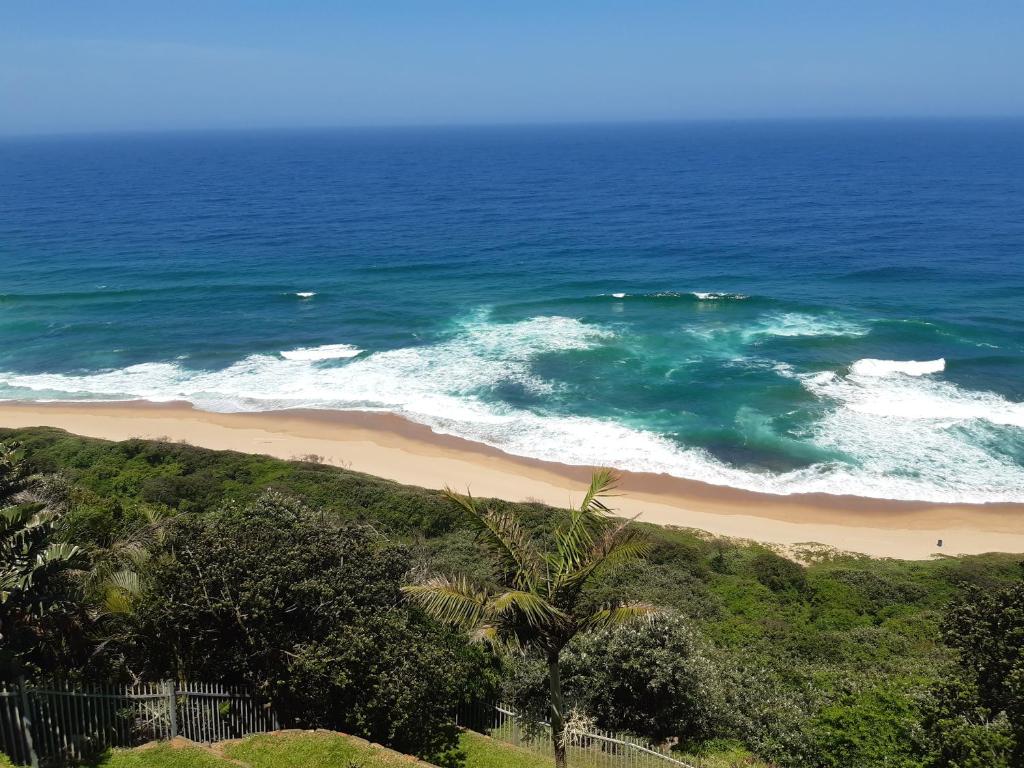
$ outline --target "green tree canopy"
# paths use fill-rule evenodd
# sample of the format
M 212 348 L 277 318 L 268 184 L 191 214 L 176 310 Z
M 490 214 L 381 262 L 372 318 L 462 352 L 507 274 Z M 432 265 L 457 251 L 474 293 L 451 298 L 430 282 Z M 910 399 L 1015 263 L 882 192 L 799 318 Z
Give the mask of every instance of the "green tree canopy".
M 952 604 L 943 629 L 943 640 L 957 652 L 959 678 L 936 687 L 926 722 L 937 752 L 933 765 L 954 768 L 985 764 L 1000 765 L 1004 755 L 1013 768 L 1024 766 L 1024 578 L 1003 588 L 988 589 L 972 586 Z
M 146 680 L 166 676 L 251 684 L 271 698 L 287 721 L 303 727 L 335 727 L 433 760 L 453 746 L 456 735 L 450 721 L 456 703 L 474 694 L 484 695 L 490 676 L 487 658 L 458 635 L 433 625 L 401 599 L 400 586 L 409 567 L 404 549 L 389 544 L 368 527 L 334 522 L 283 496 L 269 492 L 252 504 L 213 515 L 179 518 L 151 560 L 151 572 L 117 639 L 129 669 Z

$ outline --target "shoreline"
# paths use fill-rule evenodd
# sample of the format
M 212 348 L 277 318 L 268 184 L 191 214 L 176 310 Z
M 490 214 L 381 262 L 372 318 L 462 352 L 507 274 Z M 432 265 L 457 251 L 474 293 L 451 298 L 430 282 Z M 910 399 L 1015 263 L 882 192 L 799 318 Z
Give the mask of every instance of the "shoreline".
M 205 448 L 263 454 L 288 460 L 316 454 L 324 462 L 407 484 L 433 488 L 470 488 L 475 495 L 497 497 L 513 501 L 536 500 L 561 507 L 580 497 L 591 468 L 518 457 L 479 443 L 439 433 L 395 414 L 375 412 L 300 410 L 223 414 L 198 410 L 189 404 L 134 401 L 93 403 L 0 402 L 0 427 L 53 426 L 80 435 L 117 441 L 136 437 L 182 441 Z M 796 549 L 811 543 L 878 557 L 925 559 L 935 555 L 979 554 L 985 552 L 1024 552 L 1024 504 L 949 504 L 813 494 L 771 495 L 651 473 L 622 472 L 621 493 L 613 506 L 618 514 L 657 524 L 703 530 L 713 534 Z

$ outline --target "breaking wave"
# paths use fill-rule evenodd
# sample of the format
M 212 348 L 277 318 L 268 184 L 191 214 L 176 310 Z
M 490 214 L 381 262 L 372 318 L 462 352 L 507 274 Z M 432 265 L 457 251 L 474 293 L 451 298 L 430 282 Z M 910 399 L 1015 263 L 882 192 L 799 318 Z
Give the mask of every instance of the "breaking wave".
M 798 382 L 816 409 L 802 428 L 777 435 L 778 439 L 820 450 L 821 459 L 799 470 L 771 472 L 732 466 L 699 447 L 690 447 L 653 430 L 611 419 L 557 413 L 549 407 L 562 384 L 543 375 L 542 359 L 626 343 L 615 329 L 562 316 L 540 316 L 516 322 L 496 322 L 484 312 L 463 320 L 448 337 L 431 344 L 367 353 L 347 344 L 295 349 L 276 355 L 251 355 L 221 370 L 192 370 L 177 362 L 149 363 L 89 374 L 0 374 L 0 396 L 10 399 L 119 400 L 186 400 L 203 409 L 218 411 L 261 411 L 291 408 L 381 410 L 397 413 L 445 433 L 484 443 L 517 455 L 577 465 L 611 465 L 626 470 L 660 473 L 779 495 L 811 492 L 950 502 L 1024 501 L 1024 467 L 998 445 L 1024 448 L 1024 406 L 993 393 L 969 391 L 932 376 L 865 374 L 860 360 L 846 373 L 804 374 L 781 362 L 772 366 L 778 375 Z M 761 334 L 798 335 L 861 333 L 861 327 L 835 318 L 778 315 L 765 318 L 759 328 Z M 774 422 L 740 409 L 747 431 L 754 425 L 761 441 L 773 440 Z M 507 396 L 510 389 L 522 393 L 514 405 Z M 624 403 L 633 394 L 623 390 Z
M 359 355 L 363 350 L 348 344 L 331 344 L 308 348 L 300 348 L 279 352 L 284 359 L 293 360 L 318 361 L 322 360 L 351 358 Z
M 854 362 L 851 367 L 851 373 L 862 376 L 877 376 L 882 377 L 894 374 L 902 374 L 912 376 L 919 376 L 945 371 L 946 362 L 944 358 L 928 361 L 898 361 L 866 358 Z
M 724 292 L 698 292 L 696 291 L 691 294 L 700 301 L 729 300 L 744 300 L 750 297 L 743 294 Z

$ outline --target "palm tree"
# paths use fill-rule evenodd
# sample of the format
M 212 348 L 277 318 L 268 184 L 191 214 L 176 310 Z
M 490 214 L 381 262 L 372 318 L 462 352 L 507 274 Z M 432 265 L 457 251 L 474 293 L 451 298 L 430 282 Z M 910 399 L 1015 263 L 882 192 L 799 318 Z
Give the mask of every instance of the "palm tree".
M 0 444 L 0 646 L 10 650 L 10 634 L 18 628 L 46 614 L 60 599 L 48 589 L 48 580 L 57 573 L 75 567 L 82 554 L 78 547 L 56 540 L 59 514 L 32 497 L 31 491 L 37 479 L 29 475 L 16 445 Z M 0 664 L 11 664 L 10 652 L 0 653 Z
M 609 469 L 595 471 L 584 499 L 553 532 L 548 546 L 542 549 L 513 512 L 479 507 L 472 495 L 460 495 L 446 488 L 444 494 L 464 509 L 496 566 L 497 577 L 495 586 L 475 586 L 464 576 L 432 575 L 404 588 L 404 592 L 438 620 L 468 630 L 473 638 L 503 647 L 540 652 L 548 663 L 552 736 L 557 768 L 566 767 L 565 732 L 565 704 L 561 685 L 560 652 L 577 635 L 653 615 L 654 608 L 644 603 L 618 602 L 593 611 L 585 607 L 582 593 L 589 580 L 607 566 L 646 556 L 648 544 L 631 521 L 614 520 L 603 500 L 613 493 L 619 478 Z

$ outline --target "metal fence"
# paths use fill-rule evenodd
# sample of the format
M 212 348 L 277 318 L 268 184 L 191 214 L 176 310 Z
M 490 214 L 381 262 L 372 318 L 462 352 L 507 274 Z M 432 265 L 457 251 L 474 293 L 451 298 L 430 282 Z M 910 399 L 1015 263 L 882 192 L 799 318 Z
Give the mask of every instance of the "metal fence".
M 255 697 L 248 689 L 213 684 L 164 682 L 114 686 L 68 686 L 58 683 L 30 686 L 21 680 L 18 684 L 0 684 L 0 752 L 7 754 L 15 764 L 42 765 L 60 765 L 85 759 L 109 748 L 134 746 L 147 741 L 181 736 L 199 742 L 212 742 L 278 729 L 277 718 L 270 704 Z
M 675 765 L 684 768 L 698 768 L 692 764 L 682 761 L 664 749 L 627 735 L 595 730 L 586 731 L 567 729 L 565 737 L 568 765 L 583 768 L 668 768 Z M 550 727 L 546 722 L 529 726 L 509 707 L 490 704 L 477 704 L 461 707 L 456 715 L 457 724 L 490 737 L 554 759 Z

